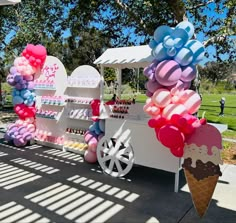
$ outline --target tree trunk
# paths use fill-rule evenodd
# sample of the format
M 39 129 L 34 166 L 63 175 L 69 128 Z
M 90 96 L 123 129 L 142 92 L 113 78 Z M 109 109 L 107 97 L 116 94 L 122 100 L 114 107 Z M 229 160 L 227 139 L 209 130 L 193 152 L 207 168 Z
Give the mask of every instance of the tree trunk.
M 3 100 L 2 95 L 2 80 L 0 78 L 0 100 L 1 104 L 0 102 L 0 108 L 4 107 L 1 105 L 3 104 L 2 101 Z

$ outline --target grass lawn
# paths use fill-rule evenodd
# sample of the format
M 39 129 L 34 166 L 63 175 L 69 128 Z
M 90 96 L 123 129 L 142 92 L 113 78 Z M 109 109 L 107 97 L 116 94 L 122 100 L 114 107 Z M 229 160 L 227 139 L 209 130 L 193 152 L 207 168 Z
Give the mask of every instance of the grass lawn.
M 205 118 L 210 122 L 216 123 L 227 124 L 229 129 L 236 131 L 236 95 L 232 94 L 233 95 L 227 94 L 212 94 L 210 95 L 203 95 L 202 104 L 199 111 L 199 117 L 201 117 L 204 111 L 205 113 Z M 219 102 L 222 96 L 226 98 L 225 108 L 224 113 L 225 113 L 224 117 L 217 116 L 219 115 L 220 109 Z

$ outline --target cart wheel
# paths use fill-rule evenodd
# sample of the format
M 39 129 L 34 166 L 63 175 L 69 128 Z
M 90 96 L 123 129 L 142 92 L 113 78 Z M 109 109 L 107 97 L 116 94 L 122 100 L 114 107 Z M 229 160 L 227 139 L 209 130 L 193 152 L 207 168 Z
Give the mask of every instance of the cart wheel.
M 130 144 L 126 142 L 125 144 L 121 139 L 103 137 L 99 142 L 99 144 L 97 148 L 97 155 L 98 161 L 100 165 L 104 172 L 114 177 L 121 177 L 127 174 L 131 169 L 133 165 L 134 159 L 134 155 L 133 150 Z

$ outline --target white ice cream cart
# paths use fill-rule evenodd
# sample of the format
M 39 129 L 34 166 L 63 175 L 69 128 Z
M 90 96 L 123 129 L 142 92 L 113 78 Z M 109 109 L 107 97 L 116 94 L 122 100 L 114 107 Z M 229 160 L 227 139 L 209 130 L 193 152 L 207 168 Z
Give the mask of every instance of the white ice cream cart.
M 109 107 L 101 107 L 101 115 L 105 118 L 105 135 L 98 143 L 97 151 L 98 161 L 104 172 L 114 177 L 120 177 L 126 175 L 131 169 L 134 163 L 135 164 L 175 173 L 175 180 L 174 191 L 178 192 L 179 176 L 179 172 L 181 168 L 181 159 L 172 155 L 168 148 L 164 147 L 156 138 L 154 130 L 147 125 L 148 118 L 143 111 L 143 105 L 138 103 L 134 104 L 126 102 L 121 102 Z M 100 65 L 102 77 L 104 73 L 104 67 L 111 67 L 116 69 L 118 84 L 118 96 L 120 99 L 121 77 L 121 71 L 125 68 L 143 68 L 152 62 L 151 50 L 148 45 L 143 46 L 127 47 L 107 49 L 94 63 Z M 126 108 L 129 111 L 124 114 L 113 113 L 114 105 L 118 110 Z M 101 92 L 103 92 L 103 84 L 101 84 Z M 103 96 L 101 93 L 101 101 L 103 101 Z

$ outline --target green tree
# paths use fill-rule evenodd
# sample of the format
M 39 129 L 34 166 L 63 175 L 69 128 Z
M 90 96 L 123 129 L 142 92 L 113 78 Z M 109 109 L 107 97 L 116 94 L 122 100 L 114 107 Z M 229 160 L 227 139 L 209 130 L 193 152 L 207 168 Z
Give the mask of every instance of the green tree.
M 235 46 L 235 40 L 231 37 L 236 35 L 235 12 L 236 8 L 236 0 L 171 0 L 122 0 L 75 0 L 71 6 L 68 18 L 70 22 L 72 29 L 77 30 L 82 30 L 88 27 L 93 26 L 100 30 L 110 38 L 112 46 L 125 46 L 147 44 L 157 27 L 161 25 L 166 24 L 170 26 L 174 26 L 182 20 L 188 20 L 194 24 L 195 30 L 195 34 L 199 35 L 204 44 L 207 49 L 206 57 L 211 61 L 213 60 L 219 62 L 225 60 L 225 54 L 229 55 L 227 60 L 231 62 L 235 60 L 236 51 Z
M 215 85 L 216 84 L 221 80 L 225 80 L 227 79 L 232 75 L 235 64 L 227 61 L 216 62 L 212 61 L 214 62 L 208 62 L 205 67 L 200 67 L 199 69 L 199 73 L 201 77 L 212 81 Z

